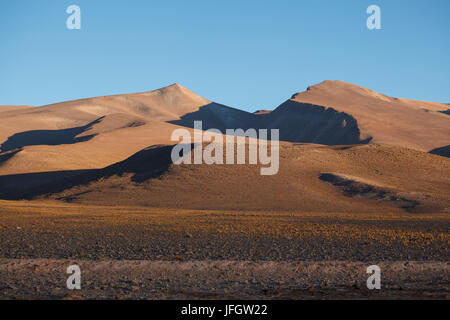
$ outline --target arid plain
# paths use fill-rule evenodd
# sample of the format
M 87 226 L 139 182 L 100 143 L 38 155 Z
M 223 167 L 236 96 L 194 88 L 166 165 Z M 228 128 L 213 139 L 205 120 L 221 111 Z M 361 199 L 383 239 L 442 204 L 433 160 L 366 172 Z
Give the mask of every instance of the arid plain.
M 393 98 L 359 86 L 338 81 L 325 81 L 294 95 L 272 111 L 246 112 L 210 101 L 177 84 L 149 92 L 92 98 L 37 107 L 25 106 L 0 106 L 0 297 L 8 299 L 37 298 L 105 298 L 109 299 L 132 298 L 210 298 L 214 299 L 245 298 L 295 299 L 308 298 L 450 298 L 450 161 L 448 152 L 450 143 L 450 105 Z M 201 120 L 205 129 L 280 129 L 279 172 L 271 176 L 260 175 L 261 165 L 173 164 L 170 155 L 172 147 L 171 134 L 177 127 L 193 131 L 194 120 Z M 66 288 L 66 267 L 72 264 L 80 264 L 83 276 L 82 290 L 74 292 Z M 382 272 L 382 289 L 373 291 L 366 288 L 366 268 L 372 264 L 380 265 Z

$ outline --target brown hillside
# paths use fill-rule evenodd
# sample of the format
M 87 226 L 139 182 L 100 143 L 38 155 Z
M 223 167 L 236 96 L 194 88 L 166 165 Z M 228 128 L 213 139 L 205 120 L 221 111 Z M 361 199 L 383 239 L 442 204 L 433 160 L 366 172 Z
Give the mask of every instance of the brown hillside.
M 1 197 L 9 199 L 20 199 L 16 195 L 24 195 L 28 198 L 48 198 L 92 204 L 145 206 L 177 208 L 213 209 L 271 210 L 359 212 L 387 210 L 428 211 L 450 211 L 450 159 L 399 147 L 371 144 L 351 147 L 332 147 L 312 145 L 282 145 L 280 152 L 280 169 L 278 174 L 271 176 L 260 176 L 259 166 L 249 165 L 172 165 L 170 159 L 171 147 L 163 146 L 145 149 L 124 161 L 99 170 L 60 172 L 6 176 L 0 177 Z
M 342 113 L 356 120 L 361 140 L 369 139 L 373 142 L 381 144 L 394 144 L 423 151 L 427 151 L 450 144 L 450 117 L 442 112 L 448 109 L 447 105 L 438 103 L 424 102 L 390 97 L 359 86 L 339 81 L 325 81 L 317 85 L 309 87 L 307 91 L 295 95 L 288 102 L 291 106 L 296 103 L 309 104 L 325 107 L 325 112 L 333 112 Z

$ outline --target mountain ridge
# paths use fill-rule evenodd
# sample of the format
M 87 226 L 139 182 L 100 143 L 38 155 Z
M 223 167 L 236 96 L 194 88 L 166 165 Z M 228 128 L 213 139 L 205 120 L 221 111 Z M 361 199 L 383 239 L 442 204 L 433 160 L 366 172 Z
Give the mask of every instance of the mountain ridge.
M 175 143 L 169 138 L 176 127 L 192 130 L 195 119 L 203 121 L 203 129 L 217 128 L 223 132 L 227 129 L 280 129 L 280 140 L 295 143 L 309 143 L 329 145 L 346 145 L 371 143 L 399 145 L 426 152 L 443 148 L 450 145 L 450 119 L 446 113 L 448 105 L 389 97 L 363 87 L 339 81 L 327 81 L 309 87 L 306 91 L 295 94 L 270 112 L 252 113 L 220 104 L 200 96 L 177 83 L 151 91 L 121 95 L 103 96 L 69 101 L 38 107 L 16 107 L 0 113 L 0 144 L 4 146 L 0 156 L 0 175 L 65 170 L 97 169 L 121 161 L 151 145 Z M 439 154 L 445 156 L 447 151 Z

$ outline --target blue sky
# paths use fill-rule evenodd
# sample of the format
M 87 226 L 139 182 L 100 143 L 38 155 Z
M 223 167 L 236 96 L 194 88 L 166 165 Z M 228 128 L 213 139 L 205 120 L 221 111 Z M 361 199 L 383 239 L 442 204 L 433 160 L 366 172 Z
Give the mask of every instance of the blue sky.
M 450 0 L 393 0 L 297 1 L 193 0 L 188 1 L 116 0 L 112 1 L 94 0 L 3 0 L 0 5 L 0 105 L 13 104 L 41 105 L 78 98 L 153 90 L 176 82 L 205 97 L 220 103 L 250 111 L 274 108 L 295 93 L 324 80 L 341 80 L 361 85 L 392 96 L 450 103 Z M 66 25 L 66 8 L 73 3 L 81 7 L 81 30 L 67 30 Z M 380 5 L 382 30 L 368 30 L 366 26 L 366 8 L 372 4 Z

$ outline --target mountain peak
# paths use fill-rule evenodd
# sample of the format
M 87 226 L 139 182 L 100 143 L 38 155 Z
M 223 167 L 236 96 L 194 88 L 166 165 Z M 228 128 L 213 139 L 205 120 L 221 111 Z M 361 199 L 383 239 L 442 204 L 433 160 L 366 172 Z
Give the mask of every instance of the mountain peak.
M 182 89 L 187 89 L 178 83 L 173 83 L 173 84 L 166 86 L 169 87 L 170 87 Z
M 311 108 L 315 106 L 331 114 L 335 112 L 346 115 L 354 120 L 362 140 L 370 138 L 372 142 L 380 144 L 396 144 L 419 150 L 426 151 L 448 144 L 449 124 L 448 119 L 442 116 L 442 111 L 448 110 L 447 106 L 441 104 L 396 98 L 353 84 L 340 81 L 327 80 L 312 86 L 308 87 L 306 91 L 294 94 L 287 105 L 294 106 L 306 105 L 302 108 Z M 433 126 L 433 130 L 428 129 Z
M 322 82 L 311 86 L 307 88 L 307 91 L 319 90 L 324 91 L 332 90 L 336 91 L 349 91 L 369 94 L 374 93 L 376 92 L 374 91 L 358 85 L 338 80 L 326 80 Z
M 205 103 L 209 103 L 210 102 L 208 99 L 204 98 L 190 90 L 186 88 L 178 83 L 174 83 L 172 84 L 153 91 L 148 92 L 151 93 L 155 93 L 163 95 L 168 95 L 183 96 L 187 98 L 198 100 L 200 100 Z
M 296 93 L 292 95 L 291 100 L 299 100 L 308 99 L 308 97 L 315 97 L 319 96 L 323 97 L 325 96 L 336 99 L 340 99 L 344 97 L 361 98 L 366 98 L 380 100 L 387 102 L 391 102 L 398 99 L 377 92 L 367 88 L 354 84 L 338 80 L 326 80 L 322 82 L 308 87 L 307 87 L 306 91 Z

